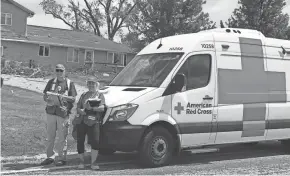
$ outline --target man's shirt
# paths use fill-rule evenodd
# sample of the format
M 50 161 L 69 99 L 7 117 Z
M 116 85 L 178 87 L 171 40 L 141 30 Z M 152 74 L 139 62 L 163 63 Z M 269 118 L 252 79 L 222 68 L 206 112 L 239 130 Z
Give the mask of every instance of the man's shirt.
M 49 80 L 43 92 L 44 93 L 46 93 L 48 91 L 56 92 L 60 94 L 64 94 L 66 90 L 67 91 L 68 91 L 68 96 L 71 96 L 76 97 L 77 95 L 76 89 L 74 84 L 71 80 L 70 85 L 70 90 L 68 90 L 68 88 L 67 82 L 65 78 L 63 81 L 60 81 L 57 79 L 56 83 L 53 90 L 51 90 L 53 84 L 54 78 L 50 80 Z M 60 91 L 58 91 L 58 87 L 60 87 Z
M 55 93 L 63 94 L 67 91 L 68 92 L 68 96 L 72 96 L 75 97 L 77 96 L 77 92 L 74 84 L 71 80 L 70 85 L 70 90 L 68 90 L 67 80 L 65 79 L 62 81 L 57 80 L 55 84 L 55 86 L 53 86 L 54 78 L 50 80 L 49 80 L 43 92 L 44 93 L 46 93 L 48 91 L 57 92 Z M 72 107 L 73 109 L 73 103 L 68 102 L 64 102 L 64 104 L 63 105 L 68 108 L 69 112 L 69 115 L 71 112 Z M 59 88 L 60 86 L 60 92 L 59 90 L 58 86 Z

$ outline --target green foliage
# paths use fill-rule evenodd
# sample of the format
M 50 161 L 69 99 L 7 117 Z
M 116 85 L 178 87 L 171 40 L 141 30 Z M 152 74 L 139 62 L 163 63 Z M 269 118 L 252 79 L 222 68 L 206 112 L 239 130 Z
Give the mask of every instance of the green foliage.
M 289 25 L 287 32 L 287 33 L 286 36 L 287 34 L 287 39 L 290 40 L 290 27 Z
M 130 32 L 127 34 L 122 36 L 121 38 L 121 42 L 126 45 L 131 47 L 132 48 L 134 52 L 138 52 L 143 48 L 145 47 L 146 43 L 147 42 L 143 39 L 139 39 L 138 37 L 139 37 L 137 33 L 135 32 Z
M 115 35 L 120 32 L 129 16 L 137 4 L 126 0 L 93 0 L 91 1 L 87 0 L 83 0 L 85 7 L 80 6 L 80 1 L 68 0 L 68 5 L 66 6 L 60 3 L 55 0 L 42 0 L 41 5 L 46 14 L 51 14 L 55 18 L 59 19 L 69 26 L 74 30 L 93 32 L 99 36 L 103 36 L 107 35 L 108 40 L 114 40 Z M 101 32 L 100 28 L 104 26 L 107 28 L 107 32 Z
M 232 15 L 228 20 L 227 24 L 229 27 L 240 28 L 254 29 L 262 32 L 265 36 L 278 38 L 285 39 L 286 37 L 286 33 L 288 28 L 289 16 L 288 14 L 284 14 L 282 11 L 286 4 L 285 0 L 239 0 L 239 7 L 235 9 Z
M 56 0 L 42 0 L 42 2 L 40 4 L 46 14 L 50 14 L 54 16 L 53 17 L 61 20 L 67 25 L 73 29 L 73 30 L 90 31 L 93 26 L 92 26 L 88 23 L 86 23 L 86 19 L 84 18 L 80 8 L 80 4 L 78 2 L 77 4 L 72 0 L 68 0 L 69 4 L 66 6 L 57 2 Z
M 129 43 L 131 47 L 138 46 L 137 48 L 153 41 L 156 39 L 168 36 L 180 34 L 191 33 L 197 32 L 201 30 L 216 28 L 215 24 L 209 18 L 209 14 L 202 11 L 202 5 L 206 3 L 206 1 L 202 0 L 139 0 L 137 4 L 137 8 L 133 11 L 127 23 L 129 34 L 123 37 L 123 42 Z

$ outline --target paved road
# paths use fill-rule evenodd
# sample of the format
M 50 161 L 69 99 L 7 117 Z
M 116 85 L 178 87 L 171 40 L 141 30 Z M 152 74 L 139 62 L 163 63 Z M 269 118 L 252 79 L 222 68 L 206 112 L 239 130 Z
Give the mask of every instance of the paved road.
M 121 163 L 104 165 L 102 166 L 100 171 L 92 171 L 88 168 L 83 170 L 71 169 L 66 169 L 47 172 L 39 172 L 27 173 L 37 175 L 42 174 L 51 175 L 49 174 L 70 175 L 141 175 L 159 175 L 163 174 L 176 175 L 194 174 L 201 175 L 229 175 L 238 174 L 255 175 L 259 174 L 266 175 L 270 174 L 289 175 L 290 173 L 290 156 L 281 149 L 281 145 L 278 143 L 264 143 L 253 146 L 235 145 L 228 147 L 224 147 L 218 152 L 212 153 L 192 154 L 189 152 L 185 152 L 173 161 L 171 165 L 158 168 L 142 168 L 138 166 L 134 160 L 137 156 L 133 154 L 125 154 L 127 157 L 122 160 L 124 154 L 116 154 L 111 161 L 121 161 Z M 132 162 L 126 163 L 124 162 L 129 160 Z

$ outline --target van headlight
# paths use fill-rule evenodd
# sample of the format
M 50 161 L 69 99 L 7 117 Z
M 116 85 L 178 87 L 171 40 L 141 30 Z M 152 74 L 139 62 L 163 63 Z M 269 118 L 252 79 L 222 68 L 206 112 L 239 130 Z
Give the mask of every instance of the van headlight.
M 119 106 L 113 108 L 109 116 L 108 120 L 111 121 L 124 121 L 130 118 L 136 110 L 138 107 L 138 105 L 134 104 L 127 104 Z

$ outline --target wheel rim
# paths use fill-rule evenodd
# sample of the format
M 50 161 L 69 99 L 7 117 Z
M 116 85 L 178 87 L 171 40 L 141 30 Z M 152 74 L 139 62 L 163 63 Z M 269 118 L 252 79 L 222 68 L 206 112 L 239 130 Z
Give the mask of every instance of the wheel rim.
M 167 149 L 167 144 L 164 138 L 162 137 L 156 137 L 153 141 L 151 147 L 151 156 L 155 159 L 160 159 L 165 156 Z

